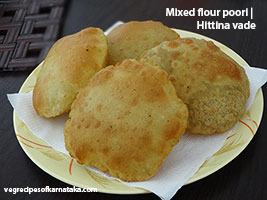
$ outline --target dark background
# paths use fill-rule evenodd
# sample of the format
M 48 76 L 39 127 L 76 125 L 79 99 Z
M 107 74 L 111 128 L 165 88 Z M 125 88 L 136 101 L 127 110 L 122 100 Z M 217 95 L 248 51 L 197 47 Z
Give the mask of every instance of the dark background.
M 89 0 L 73 0 L 68 2 L 61 31 L 59 37 L 74 33 L 82 29 L 90 26 L 99 27 L 104 30 L 120 19 L 125 22 L 133 20 L 152 20 L 161 21 L 167 26 L 196 32 L 210 37 L 224 44 L 232 49 L 240 55 L 252 66 L 267 68 L 267 0 L 238 0 L 216 1 L 208 0 L 204 1 L 196 0 L 179 0 L 175 1 L 149 0 L 99 0 L 95 1 Z M 43 171 L 34 164 L 22 150 L 15 136 L 12 119 L 13 111 L 6 97 L 6 93 L 13 93 L 17 92 L 30 72 L 8 72 L 0 73 L 0 185 L 0 199 L 106 199 L 160 199 L 153 194 L 133 195 L 116 195 L 97 193 L 34 193 L 30 195 L 25 193 L 21 193 L 14 195 L 3 192 L 3 187 L 44 187 L 48 185 L 51 187 L 67 187 L 68 185 L 54 178 Z M 267 162 L 266 145 L 267 137 L 266 133 L 267 129 L 267 121 L 266 112 L 264 112 L 262 121 L 255 137 L 243 152 L 236 158 L 226 166 L 215 173 L 203 179 L 189 185 L 182 187 L 172 199 L 192 199 L 196 200 L 203 199 L 214 199 L 219 200 L 228 199 L 243 199 L 258 200 L 267 199 Z M 202 7 L 206 9 L 244 9 L 252 6 L 254 9 L 254 19 L 251 21 L 257 24 L 256 30 L 196 30 L 196 21 L 201 20 L 227 22 L 246 22 L 251 19 L 244 17 L 235 17 L 224 19 L 217 17 L 205 17 L 201 18 L 195 17 L 165 17 L 165 11 L 166 7 L 175 7 L 179 9 L 189 9 Z M 267 94 L 266 84 L 263 88 L 264 95 Z

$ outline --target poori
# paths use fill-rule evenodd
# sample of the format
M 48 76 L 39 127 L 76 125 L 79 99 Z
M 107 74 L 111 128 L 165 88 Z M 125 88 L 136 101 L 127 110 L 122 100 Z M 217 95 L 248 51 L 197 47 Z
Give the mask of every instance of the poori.
M 177 95 L 181 98 L 188 107 L 189 115 L 188 130 L 193 133 L 202 134 L 210 134 L 224 132 L 228 130 L 241 118 L 245 111 L 246 107 L 246 103 L 249 96 L 249 83 L 245 70 L 232 59 L 220 50 L 213 42 L 191 38 L 180 38 L 176 40 L 165 42 L 145 52 L 139 59 L 143 62 L 147 62 L 163 69 L 167 72 L 176 90 Z
M 104 172 L 108 172 L 112 176 L 117 177 L 124 181 L 143 181 L 153 176 L 158 170 L 163 161 L 177 143 L 180 137 L 184 132 L 187 126 L 188 112 L 186 105 L 177 97 L 175 89 L 169 80 L 166 72 L 159 68 L 134 60 L 127 59 L 117 66 L 109 66 L 96 74 L 85 88 L 81 89 L 72 105 L 68 121 L 66 123 L 64 131 L 65 139 L 65 145 L 71 156 L 77 160 L 80 164 L 84 164 L 95 167 Z
M 148 50 L 158 45 L 164 41 L 174 40 L 180 37 L 176 32 L 165 26 L 161 22 L 149 21 L 132 21 L 117 26 L 107 35 L 109 56 L 108 63 L 114 65 L 119 62 L 121 62 L 125 59 L 130 58 L 135 59 L 139 57 L 145 50 Z
M 75 34 L 64 37 L 60 39 L 53 45 L 43 63 L 37 78 L 36 84 L 33 91 L 33 105 L 36 111 L 39 115 L 47 118 L 54 117 L 69 111 L 70 107 L 78 92 L 82 88 L 87 84 L 92 76 L 101 69 L 106 66 L 107 56 L 107 40 L 102 30 L 97 28 L 87 28 Z

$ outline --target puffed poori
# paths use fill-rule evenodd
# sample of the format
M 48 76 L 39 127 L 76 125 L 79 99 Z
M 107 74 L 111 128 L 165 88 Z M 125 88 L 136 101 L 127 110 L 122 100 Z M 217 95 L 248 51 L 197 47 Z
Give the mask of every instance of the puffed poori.
M 125 59 L 130 58 L 135 59 L 139 57 L 143 52 L 152 48 L 156 46 L 165 41 L 176 40 L 180 36 L 176 32 L 165 26 L 161 22 L 149 21 L 130 21 L 132 22 L 125 23 L 117 26 L 107 35 L 109 56 L 108 62 L 110 65 L 114 65 L 118 62 L 122 62 Z
M 69 117 L 64 130 L 65 141 L 65 145 L 71 156 L 76 159 L 79 163 L 95 167 L 104 172 L 108 172 L 112 176 L 117 177 L 124 181 L 143 181 L 153 176 L 158 170 L 165 157 L 170 153 L 174 145 L 176 145 L 180 137 L 184 132 L 187 126 L 188 112 L 186 105 L 177 97 L 175 89 L 168 78 L 167 73 L 163 70 L 150 65 L 132 60 L 126 60 L 117 66 L 110 66 L 102 70 L 92 77 L 88 85 L 80 91 L 72 105 Z
M 246 106 L 246 102 L 249 96 L 249 81 L 243 68 L 239 66 L 236 62 L 220 50 L 213 42 L 191 38 L 179 39 L 165 42 L 144 53 L 140 58 L 141 62 L 146 62 L 158 66 L 166 71 L 176 90 L 177 94 L 184 102 L 188 106 L 189 114 L 188 130 L 193 133 L 204 134 L 210 134 L 224 132 L 228 130 L 241 118 L 245 111 Z
M 37 78 L 37 81 L 33 91 L 33 105 L 36 111 L 39 115 L 47 118 L 54 117 L 69 111 L 70 107 L 78 92 L 82 88 L 86 85 L 94 74 L 101 69 L 106 66 L 107 56 L 107 40 L 102 30 L 97 28 L 87 28 L 75 34 L 64 37 L 60 39 L 53 45 L 45 59 Z

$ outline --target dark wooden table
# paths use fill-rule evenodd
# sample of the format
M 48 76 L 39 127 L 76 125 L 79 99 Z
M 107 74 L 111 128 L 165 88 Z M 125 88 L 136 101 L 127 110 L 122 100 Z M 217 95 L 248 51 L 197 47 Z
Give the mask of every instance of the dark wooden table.
M 161 21 L 170 27 L 188 30 L 202 34 L 218 40 L 234 50 L 240 55 L 252 66 L 267 68 L 267 0 L 240 0 L 214 1 L 210 0 L 204 1 L 196 0 L 156 1 L 148 0 L 144 1 L 132 0 L 101 0 L 93 1 L 74 0 L 69 2 L 60 36 L 64 36 L 78 31 L 83 28 L 91 26 L 99 27 L 104 30 L 118 20 L 128 21 L 135 20 L 154 20 Z M 0 199 L 80 199 L 160 199 L 153 194 L 135 195 L 116 195 L 97 193 L 34 193 L 30 195 L 24 193 L 20 193 L 15 195 L 9 194 L 3 192 L 3 187 L 44 187 L 48 185 L 51 187 L 67 187 L 68 185 L 54 178 L 43 171 L 32 162 L 22 150 L 15 136 L 12 119 L 13 111 L 6 97 L 7 93 L 16 93 L 30 72 L 7 72 L 0 74 L 0 192 Z M 261 124 L 255 137 L 243 152 L 236 158 L 226 166 L 215 173 L 203 179 L 189 185 L 182 187 L 172 199 L 200 200 L 198 199 L 214 199 L 218 200 L 241 199 L 260 200 L 267 199 L 267 156 L 266 152 L 267 148 L 267 117 L 266 112 L 264 112 Z M 165 17 L 165 7 L 175 7 L 179 9 L 189 9 L 201 7 L 207 9 L 242 9 L 254 7 L 254 19 L 251 21 L 257 24 L 256 30 L 196 30 L 196 20 L 234 22 L 247 22 L 249 19 L 245 17 L 235 17 L 223 20 L 218 17 L 207 17 L 203 18 L 193 17 Z M 266 85 L 262 88 L 265 96 L 267 93 L 267 87 Z

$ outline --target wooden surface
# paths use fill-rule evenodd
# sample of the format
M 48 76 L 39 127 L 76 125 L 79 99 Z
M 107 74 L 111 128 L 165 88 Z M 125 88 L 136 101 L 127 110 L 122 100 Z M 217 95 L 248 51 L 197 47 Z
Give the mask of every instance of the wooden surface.
M 126 21 L 135 20 L 149 20 L 149 19 L 161 21 L 170 27 L 183 29 L 203 34 L 223 43 L 234 50 L 240 55 L 252 66 L 256 66 L 267 69 L 267 1 L 263 0 L 258 0 L 246 1 L 242 0 L 214 1 L 210 0 L 206 1 L 194 0 L 159 1 L 151 0 L 142 1 L 134 0 L 102 0 L 92 1 L 74 0 L 69 2 L 61 34 L 63 36 L 76 32 L 83 28 L 90 26 L 100 27 L 104 30 L 118 20 Z M 18 91 L 21 85 L 30 72 L 6 72 L 0 74 L 0 199 L 76 199 L 160 199 L 153 194 L 135 195 L 116 195 L 96 193 L 34 193 L 30 195 L 25 193 L 21 193 L 14 195 L 3 192 L 3 187 L 44 187 L 48 185 L 51 187 L 67 187 L 68 185 L 54 178 L 43 171 L 32 162 L 23 151 L 17 141 L 13 128 L 13 123 L 12 119 L 13 111 L 6 97 L 6 93 L 14 93 Z M 267 156 L 266 152 L 267 130 L 267 118 L 265 109 L 262 121 L 255 137 L 245 150 L 236 158 L 225 167 L 213 174 L 201 180 L 181 188 L 174 197 L 173 199 L 200 200 L 204 199 L 207 200 L 211 199 L 222 200 L 241 199 L 260 200 L 267 199 Z M 206 9 L 242 9 L 252 6 L 254 9 L 254 21 L 257 26 L 256 30 L 196 30 L 196 20 L 223 21 L 219 18 L 175 17 L 165 17 L 165 7 L 175 7 L 181 9 L 189 9 L 202 7 Z M 229 22 L 245 22 L 250 19 L 247 18 L 236 17 L 229 19 Z M 263 88 L 264 95 L 266 96 L 267 92 L 266 84 Z
M 47 0 L 43 1 L 35 0 L 6 0 L 1 2 L 0 3 L 0 71 L 22 71 L 34 69 L 36 65 L 42 61 L 57 38 L 64 8 L 65 0 Z

